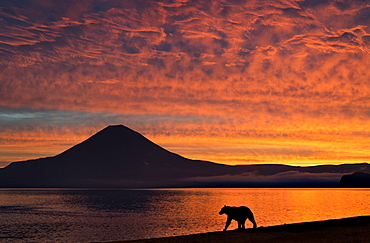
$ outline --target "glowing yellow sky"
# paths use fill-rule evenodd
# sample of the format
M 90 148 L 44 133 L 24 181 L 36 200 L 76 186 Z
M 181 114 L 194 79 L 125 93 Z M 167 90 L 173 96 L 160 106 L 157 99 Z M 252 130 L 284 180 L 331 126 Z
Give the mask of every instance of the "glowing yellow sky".
M 63 1 L 1 1 L 0 9 L 0 167 L 14 161 L 55 155 L 87 138 L 109 124 L 123 124 L 139 132 L 165 148 L 189 158 L 232 164 L 277 163 L 303 165 L 369 162 L 370 94 L 370 8 L 365 1 L 245 1 L 241 0 L 201 1 L 180 0 L 176 1 L 113 1 L 109 0 Z

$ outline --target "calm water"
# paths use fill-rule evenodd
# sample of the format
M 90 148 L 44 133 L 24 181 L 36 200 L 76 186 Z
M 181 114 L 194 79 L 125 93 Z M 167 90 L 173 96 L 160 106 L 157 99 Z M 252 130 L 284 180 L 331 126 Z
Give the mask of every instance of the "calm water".
M 10 190 L 0 189 L 0 242 L 81 242 L 147 238 L 188 234 L 223 230 L 226 215 L 217 215 L 222 205 L 245 205 L 251 208 L 255 215 L 258 226 L 267 226 L 306 221 L 310 221 L 364 215 L 370 215 L 370 189 L 183 189 L 161 190 Z M 230 229 L 237 228 L 236 222 L 232 222 Z M 247 227 L 251 227 L 251 223 L 247 220 Z

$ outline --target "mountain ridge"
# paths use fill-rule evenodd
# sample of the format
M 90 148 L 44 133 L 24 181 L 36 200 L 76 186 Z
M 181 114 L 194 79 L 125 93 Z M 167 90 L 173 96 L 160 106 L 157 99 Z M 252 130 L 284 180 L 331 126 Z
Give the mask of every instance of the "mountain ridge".
M 122 188 L 165 187 L 337 187 L 341 176 L 345 173 L 351 173 L 359 171 L 370 173 L 370 165 L 365 163 L 357 164 L 329 165 L 306 167 L 293 166 L 277 164 L 263 165 L 237 165 L 233 166 L 198 160 L 189 159 L 165 149 L 154 143 L 139 133 L 123 125 L 110 125 L 80 143 L 75 145 L 56 156 L 25 161 L 15 162 L 0 170 L 0 187 L 117 187 Z

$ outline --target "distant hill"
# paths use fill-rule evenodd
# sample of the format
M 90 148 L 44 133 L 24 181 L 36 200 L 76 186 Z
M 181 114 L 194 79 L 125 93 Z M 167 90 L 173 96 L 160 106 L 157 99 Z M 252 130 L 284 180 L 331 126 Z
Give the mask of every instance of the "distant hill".
M 218 164 L 210 162 L 188 159 L 168 151 L 152 142 L 140 134 L 122 125 L 116 125 L 107 127 L 81 143 L 56 156 L 27 161 L 15 162 L 0 170 L 0 187 L 97 187 L 136 188 L 169 187 L 337 187 L 340 179 L 343 174 L 357 171 L 370 172 L 370 165 L 365 163 L 361 164 L 331 165 L 322 166 L 302 167 L 282 165 L 242 165 L 234 166 Z
M 343 175 L 340 181 L 340 187 L 345 188 L 370 188 L 370 174 L 361 172 L 355 172 L 355 173 L 348 175 Z

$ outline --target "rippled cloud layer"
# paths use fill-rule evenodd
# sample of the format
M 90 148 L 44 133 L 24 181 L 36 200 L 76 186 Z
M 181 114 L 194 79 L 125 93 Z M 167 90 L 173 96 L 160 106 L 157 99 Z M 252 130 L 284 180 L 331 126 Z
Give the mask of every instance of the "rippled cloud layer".
M 123 1 L 102 0 L 58 1 L 32 0 L 17 1 L 5 0 L 0 3 L 0 127 L 0 161 L 5 165 L 11 161 L 55 154 L 82 140 L 108 124 L 123 123 L 173 151 L 188 157 L 235 164 L 246 163 L 272 163 L 313 164 L 369 161 L 370 77 L 370 7 L 367 1 L 318 1 L 314 0 L 284 1 L 245 1 L 241 0 L 197 1 L 184 0 L 166 1 L 133 0 Z

